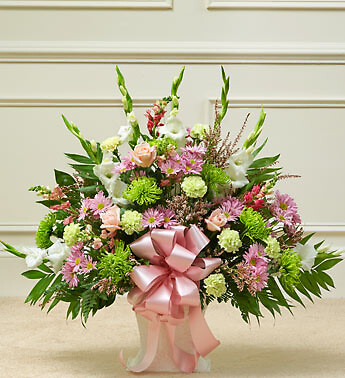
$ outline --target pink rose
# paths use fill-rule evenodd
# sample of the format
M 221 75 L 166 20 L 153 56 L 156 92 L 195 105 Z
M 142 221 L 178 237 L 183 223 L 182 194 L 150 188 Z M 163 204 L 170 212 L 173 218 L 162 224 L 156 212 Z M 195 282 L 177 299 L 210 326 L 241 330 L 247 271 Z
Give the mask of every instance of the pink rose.
M 211 231 L 220 231 L 223 226 L 227 223 L 227 219 L 221 209 L 215 209 L 211 214 L 209 218 L 204 221 L 207 223 L 207 229 Z
M 118 206 L 114 205 L 105 212 L 101 214 L 100 214 L 102 222 L 101 228 L 105 229 L 110 232 L 114 232 L 119 229 L 120 229 L 120 209 Z
M 154 161 L 156 157 L 156 147 L 154 146 L 150 146 L 148 142 L 143 142 L 141 143 L 135 147 L 135 149 L 131 151 L 132 158 L 133 160 L 138 166 L 143 167 L 147 167 L 151 166 Z

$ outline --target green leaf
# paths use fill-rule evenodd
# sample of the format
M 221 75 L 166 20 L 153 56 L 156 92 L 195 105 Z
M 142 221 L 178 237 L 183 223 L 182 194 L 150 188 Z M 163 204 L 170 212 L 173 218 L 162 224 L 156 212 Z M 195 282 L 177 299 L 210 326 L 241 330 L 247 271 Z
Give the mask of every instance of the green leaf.
M 76 154 L 69 153 L 65 153 L 66 156 L 72 160 L 73 160 L 79 163 L 86 164 L 92 164 L 94 163 L 93 160 L 88 157 Z
M 61 186 L 75 185 L 75 179 L 69 174 L 55 169 L 54 171 L 55 173 L 55 179 L 57 184 Z
M 306 289 L 313 294 L 318 297 L 321 297 L 321 292 L 319 287 L 317 283 L 311 276 L 309 272 L 303 272 L 305 273 L 301 274 L 300 279 L 301 282 L 305 288 Z
M 277 161 L 280 156 L 280 154 L 277 155 L 272 157 L 266 157 L 258 159 L 253 162 L 249 168 L 261 168 L 266 167 L 272 164 L 276 161 Z
M 42 204 L 44 206 L 50 208 L 52 206 L 60 204 L 62 202 L 55 200 L 42 200 L 40 201 L 36 201 L 36 203 Z
M 68 164 L 77 171 L 80 172 L 85 172 L 94 174 L 93 173 L 93 169 L 95 165 L 77 164 Z
M 35 304 L 38 301 L 53 279 L 55 274 L 51 274 L 46 276 L 38 281 L 29 294 L 24 303 L 31 302 L 31 304 Z
M 252 154 L 254 158 L 260 153 L 267 143 L 268 139 L 267 137 L 266 139 L 262 144 L 261 146 L 260 146 L 255 150 L 254 151 Z
M 57 287 L 59 287 L 59 285 L 62 279 L 63 275 L 61 274 L 59 274 L 54 280 L 50 287 L 49 288 L 48 292 L 44 299 L 42 303 L 42 310 L 47 302 L 48 302 L 55 292 Z
M 47 311 L 48 314 L 61 300 L 60 297 L 58 297 L 54 298 L 54 299 Z
M 318 276 L 320 280 L 324 280 L 322 281 L 324 282 L 329 286 L 333 288 L 335 287 L 333 279 L 326 273 L 322 271 L 320 271 L 319 273 L 318 271 Z
M 315 268 L 318 271 L 322 271 L 330 269 L 343 260 L 342 258 L 333 258 L 335 259 L 330 259 L 323 262 Z
M 47 273 L 54 273 L 53 270 L 46 266 L 45 263 L 43 263 L 37 267 L 39 269 Z
M 25 258 L 26 256 L 26 255 L 20 252 L 12 246 L 4 242 L 5 241 L 0 240 L 0 241 L 4 246 L 6 251 L 16 256 L 21 258 Z
M 293 288 L 288 287 L 285 285 L 284 284 L 280 278 L 279 277 L 279 281 L 281 285 L 284 290 L 291 298 L 295 300 L 299 303 L 304 307 L 305 307 L 304 303 L 303 302 L 299 296 Z
M 46 274 L 40 271 L 36 270 L 29 270 L 27 271 L 22 273 L 21 275 L 29 279 L 38 279 L 42 278 L 46 276 Z
M 316 233 L 312 233 L 308 235 L 303 238 L 299 243 L 303 245 L 305 245 L 315 234 Z
M 295 286 L 298 291 L 300 292 L 304 295 L 313 303 L 313 300 L 311 296 L 307 290 L 305 288 L 302 283 L 300 283 Z

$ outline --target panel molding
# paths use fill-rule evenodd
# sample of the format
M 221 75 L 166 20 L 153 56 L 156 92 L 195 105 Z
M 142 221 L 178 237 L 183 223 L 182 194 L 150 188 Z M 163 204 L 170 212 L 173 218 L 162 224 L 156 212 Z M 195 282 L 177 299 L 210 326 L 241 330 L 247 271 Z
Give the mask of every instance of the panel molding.
M 232 97 L 230 101 L 229 107 L 236 108 L 261 108 L 262 105 L 266 108 L 345 108 L 345 98 L 257 98 L 240 98 Z M 80 108 L 87 107 L 105 108 L 110 107 L 122 108 L 123 105 L 121 99 L 104 97 L 102 98 L 93 98 L 89 97 L 81 98 L 69 98 L 0 98 L 0 107 L 10 108 L 11 107 L 27 107 L 31 108 L 38 107 L 76 107 Z M 162 96 L 158 96 L 154 98 L 136 98 L 132 100 L 135 107 L 149 107 Z M 208 98 L 209 107 L 213 109 L 217 98 Z
M 0 107 L 8 108 L 13 107 L 23 108 L 50 107 L 58 108 L 62 107 L 89 108 L 122 108 L 123 106 L 121 99 L 113 98 L 0 98 Z M 152 106 L 156 100 L 163 96 L 159 96 L 155 98 L 137 98 L 133 99 L 133 106 L 141 108 L 147 108 Z
M 309 108 L 313 109 L 320 108 L 345 108 L 345 98 L 276 98 L 230 98 L 229 108 L 260 108 L 263 106 L 266 108 Z M 215 105 L 216 98 L 209 98 L 209 106 L 213 109 Z
M 201 64 L 293 64 L 345 64 L 345 43 L 310 43 L 278 42 L 267 43 L 203 42 L 117 42 L 91 41 L 87 42 L 73 41 L 44 42 L 40 41 L 0 41 L 0 62 L 39 63 L 107 63 L 111 64 L 118 63 L 139 63 L 174 64 L 178 63 Z
M 54 0 L 0 0 L 0 8 L 9 9 L 91 9 L 95 10 L 100 9 L 118 9 L 141 10 L 169 10 L 173 9 L 173 0 L 126 0 Z
M 294 10 L 338 10 L 345 9 L 345 1 L 341 0 L 337 0 L 329 1 L 325 0 L 321 1 L 315 0 L 273 0 L 269 1 L 259 0 L 243 0 L 239 1 L 217 0 L 208 0 L 207 7 L 208 10 L 222 10 L 245 9 L 281 10 L 283 9 Z

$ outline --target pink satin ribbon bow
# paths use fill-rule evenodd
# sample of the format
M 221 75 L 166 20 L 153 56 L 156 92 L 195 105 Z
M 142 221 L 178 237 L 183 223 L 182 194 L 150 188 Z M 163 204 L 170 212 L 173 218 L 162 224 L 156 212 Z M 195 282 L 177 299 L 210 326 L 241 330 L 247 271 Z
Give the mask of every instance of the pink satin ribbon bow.
M 161 323 L 164 322 L 172 350 L 172 356 L 175 364 L 182 372 L 193 372 L 195 368 L 200 355 L 205 356 L 220 344 L 215 338 L 208 327 L 201 310 L 199 291 L 199 281 L 207 276 L 222 263 L 220 258 L 198 258 L 197 256 L 204 247 L 208 244 L 209 240 L 198 227 L 192 225 L 189 229 L 183 226 L 177 226 L 168 230 L 156 229 L 142 236 L 130 245 L 133 252 L 138 257 L 149 260 L 150 265 L 143 265 L 135 267 L 131 273 L 131 277 L 136 286 L 128 295 L 128 300 L 133 306 L 133 310 L 149 320 L 146 351 L 141 361 L 133 367 L 127 368 L 134 372 L 141 372 L 147 369 L 154 360 L 157 350 Z M 189 321 L 190 331 L 193 343 L 194 353 L 188 353 L 177 346 L 174 341 L 176 326 L 183 323 L 187 318 Z

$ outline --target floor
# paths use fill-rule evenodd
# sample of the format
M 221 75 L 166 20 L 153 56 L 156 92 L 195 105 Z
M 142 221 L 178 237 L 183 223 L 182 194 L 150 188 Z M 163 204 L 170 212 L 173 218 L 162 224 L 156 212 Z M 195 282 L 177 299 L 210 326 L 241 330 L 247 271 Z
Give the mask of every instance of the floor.
M 126 357 L 136 354 L 138 342 L 137 329 L 134 315 L 124 298 L 120 298 L 117 304 L 100 312 L 88 322 L 87 329 L 83 328 L 79 320 L 65 321 L 65 306 L 54 309 L 48 316 L 38 308 L 25 305 L 22 298 L 0 298 L 0 377 L 30 378 L 109 377 L 129 377 L 134 375 L 124 370 L 119 361 L 119 353 L 122 348 Z M 331 377 L 345 377 L 345 299 L 327 299 L 307 306 L 307 310 L 296 307 L 294 318 L 286 311 L 283 317 L 275 320 L 268 315 L 262 322 L 260 327 L 254 322 L 250 327 L 241 321 L 238 312 L 229 305 L 211 305 L 207 310 L 206 319 L 216 337 L 221 341 L 221 345 L 209 355 L 212 362 L 212 373 L 194 373 L 193 377 L 259 377 L 263 378 L 288 377 Z M 186 377 L 178 373 L 173 374 L 143 373 L 143 377 Z

